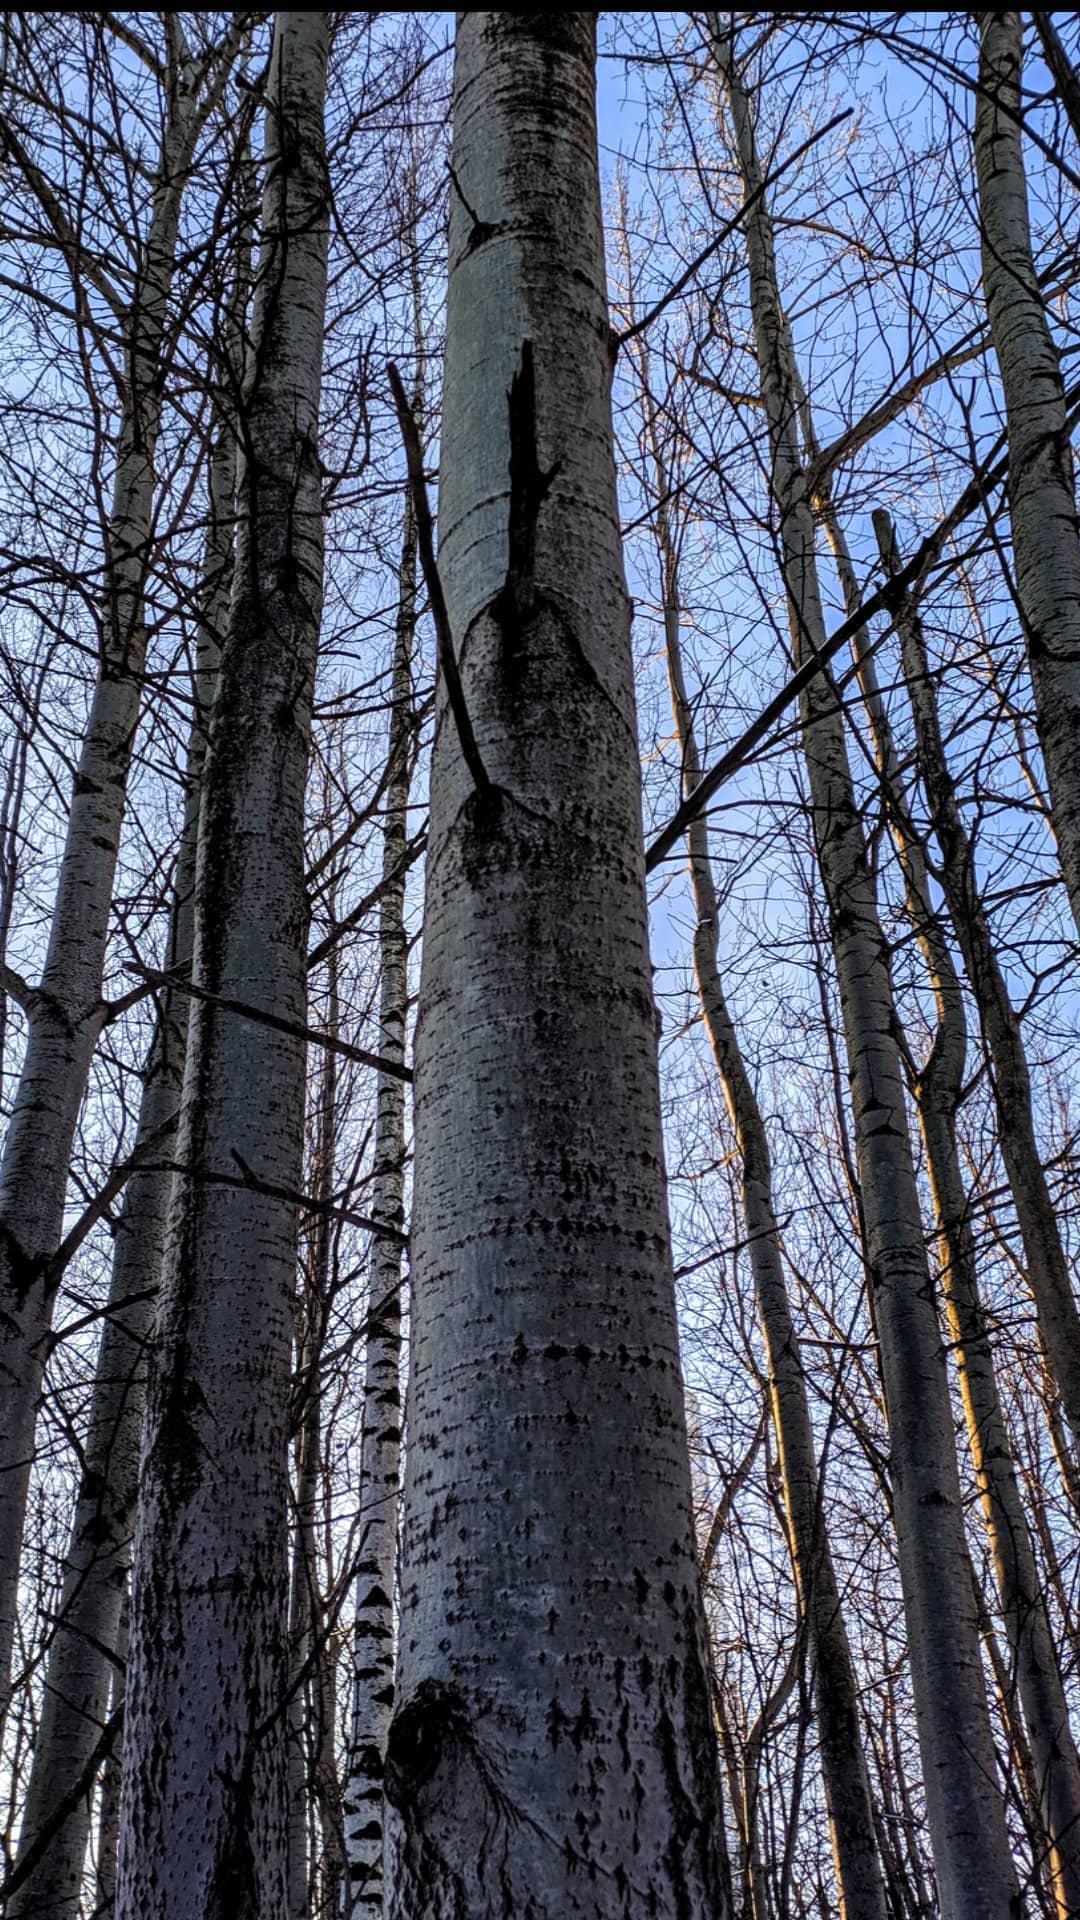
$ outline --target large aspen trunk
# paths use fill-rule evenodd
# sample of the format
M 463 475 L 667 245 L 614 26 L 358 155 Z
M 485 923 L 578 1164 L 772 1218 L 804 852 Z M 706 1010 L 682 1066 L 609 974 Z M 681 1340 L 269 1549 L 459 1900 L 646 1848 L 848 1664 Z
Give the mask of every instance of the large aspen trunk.
M 742 1206 L 748 1252 L 768 1366 L 769 1399 L 777 1443 L 797 1591 L 810 1642 L 814 1698 L 841 1920 L 884 1920 L 887 1910 L 875 1835 L 874 1810 L 862 1746 L 857 1683 L 829 1541 L 800 1344 L 790 1307 L 773 1192 L 771 1157 L 765 1123 L 724 994 L 718 958 L 719 917 L 706 820 L 700 815 L 687 830 L 688 865 L 695 906 L 694 965 L 705 1025 L 742 1161 Z M 655 529 L 660 561 L 668 677 L 686 795 L 701 779 L 701 761 L 682 661 L 677 547 L 667 502 L 676 492 L 659 444 L 658 425 L 648 383 L 647 352 L 639 347 L 646 429 L 656 477 Z
M 925 958 L 935 998 L 938 1024 L 932 1048 L 915 1090 L 938 1229 L 942 1284 L 959 1376 L 970 1448 L 983 1506 L 1013 1664 L 1008 1692 L 1018 1689 L 1029 1741 L 1038 1814 L 1050 1842 L 1049 1875 L 1060 1920 L 1080 1911 L 1080 1762 L 1070 1728 L 1065 1690 L 995 1374 L 993 1356 L 980 1295 L 970 1199 L 962 1172 L 956 1129 L 968 1047 L 962 991 L 940 920 L 932 907 L 925 858 L 899 788 L 896 757 L 882 703 L 872 696 L 868 704 L 906 882 L 908 914 Z M 919 760 L 929 788 L 940 797 L 947 770 L 925 645 L 914 607 L 906 600 L 897 613 L 904 669 L 916 715 Z M 890 575 L 900 567 L 888 514 L 875 514 L 883 562 Z
M 394 1597 L 401 1442 L 401 1294 L 403 1271 L 401 1240 L 388 1236 L 374 1238 L 371 1257 L 364 1367 L 359 1559 L 357 1568 L 353 1687 L 344 1794 L 348 1915 L 358 1920 L 383 1913 L 383 1781 L 394 1694 Z M 412 663 L 416 617 L 417 534 L 411 499 L 406 509 L 399 568 L 398 605 L 393 658 L 379 929 L 380 959 L 379 1054 L 404 1065 L 408 1002 L 408 939 L 405 918 L 405 869 L 413 714 Z M 371 1217 L 401 1234 L 405 1216 L 405 1088 L 397 1075 L 379 1073 Z
M 1009 493 L 1016 578 L 1035 700 L 1037 730 L 1048 779 L 1062 872 L 1075 920 L 1080 930 L 1080 523 L 1060 361 L 1047 318 L 1033 260 L 1021 121 L 1022 40 L 1020 14 L 1009 10 L 979 13 L 981 44 L 974 136 L 984 284 L 991 334 L 1001 376 L 1009 438 Z
M 0 1164 L 0 1722 L 6 1710 L 23 1525 L 33 1455 L 36 1418 L 58 1278 L 52 1262 L 61 1237 L 72 1141 L 103 1014 L 101 992 L 115 871 L 140 700 L 146 641 L 144 585 L 151 552 L 155 457 L 162 405 L 161 356 L 183 188 L 203 111 L 196 84 L 198 69 L 179 32 L 173 39 L 174 58 L 167 76 L 168 112 L 141 272 L 131 300 L 125 345 L 125 387 L 105 554 L 106 600 L 101 613 L 101 660 L 76 771 L 44 970 L 28 1007 L 27 1046 Z
M 647 932 L 628 604 L 621 562 L 609 393 L 611 366 L 596 152 L 594 14 L 459 14 L 454 103 L 454 169 L 441 496 L 441 568 L 484 780 L 475 784 L 443 689 L 432 776 L 427 908 L 417 1041 L 412 1336 L 397 1688 L 387 1764 L 394 1920 L 613 1919 L 656 1912 L 703 1920 L 722 1914 L 717 1758 L 710 1712 L 666 1210 Z
M 317 439 L 325 305 L 328 219 L 323 112 L 329 27 L 325 12 L 277 14 L 267 96 L 263 239 L 253 319 L 253 379 L 244 400 L 246 459 L 237 534 L 235 591 L 222 654 L 200 815 L 192 1008 L 155 1358 L 151 1370 L 135 1555 L 117 1899 L 119 1920 L 280 1920 L 287 1904 L 286 1682 L 287 1620 L 287 1427 L 304 1115 L 303 1039 L 218 1007 L 218 998 L 239 1000 L 301 1028 L 305 1013 L 304 793 L 322 590 L 322 523 Z
M 944 1920 L 1011 1920 L 1018 1900 L 995 1758 L 970 1582 L 946 1363 L 920 1215 L 886 949 L 845 744 L 842 710 L 831 674 L 822 670 L 802 695 L 801 710 L 815 836 L 825 889 L 844 1026 L 874 1320 L 878 1334 L 891 1442 L 890 1469 L 914 1695 L 931 1835 Z M 732 42 L 714 13 L 710 18 L 716 59 L 727 93 L 743 188 L 760 196 L 745 221 L 754 337 L 770 439 L 795 664 L 823 647 L 826 633 L 816 566 L 814 522 L 798 449 L 798 394 L 787 331 L 778 298 L 772 226 L 764 196 L 749 101 L 739 75 Z

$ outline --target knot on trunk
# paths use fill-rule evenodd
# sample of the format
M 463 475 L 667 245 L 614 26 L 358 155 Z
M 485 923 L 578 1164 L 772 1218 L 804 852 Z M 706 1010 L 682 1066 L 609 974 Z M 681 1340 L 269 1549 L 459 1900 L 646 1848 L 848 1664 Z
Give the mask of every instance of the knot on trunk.
M 527 1887 L 519 1887 L 511 1840 L 525 1818 L 500 1788 L 497 1769 L 481 1749 L 465 1699 L 453 1686 L 433 1678 L 423 1681 L 394 1718 L 388 1735 L 384 1790 L 401 1823 L 395 1844 L 399 1882 L 425 1898 L 424 1912 L 456 1917 L 480 1911 L 512 1912 L 518 1920 L 534 1913 Z M 497 1885 L 499 1906 L 492 1905 Z
M 396 1715 L 388 1733 L 385 1790 L 392 1804 L 402 1812 L 415 1802 L 419 1793 L 432 1779 L 444 1758 L 453 1763 L 459 1746 L 463 1751 L 471 1747 L 472 1740 L 464 1701 L 456 1689 L 434 1679 L 425 1680 Z

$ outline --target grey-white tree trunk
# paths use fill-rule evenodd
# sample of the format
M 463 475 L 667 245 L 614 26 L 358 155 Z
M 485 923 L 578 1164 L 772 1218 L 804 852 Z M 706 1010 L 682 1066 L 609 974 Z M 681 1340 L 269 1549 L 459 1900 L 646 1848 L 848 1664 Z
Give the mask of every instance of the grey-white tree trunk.
M 389 1236 L 373 1240 L 364 1354 L 364 1401 L 352 1703 L 343 1797 L 347 1884 L 346 1912 L 356 1920 L 383 1913 L 383 1778 L 394 1694 L 394 1599 L 401 1441 L 401 1292 L 403 1273 L 401 1242 Z M 412 663 L 416 618 L 417 540 L 412 501 L 407 505 L 399 567 L 398 604 L 393 661 L 379 927 L 380 963 L 379 1054 L 404 1065 L 408 1001 L 408 938 L 405 917 L 405 869 L 413 714 Z M 405 1217 L 405 1087 L 400 1077 L 379 1073 L 371 1216 L 401 1234 Z
M 957 1116 L 963 1088 L 967 1043 L 963 996 L 943 928 L 932 907 L 925 858 L 900 791 L 896 756 L 880 699 L 868 702 L 907 885 L 908 913 L 926 960 L 937 1007 L 937 1032 L 915 1090 L 937 1220 L 943 1290 L 960 1381 L 970 1448 L 981 1495 L 1013 1663 L 1006 1693 L 1018 1690 L 1028 1735 L 1037 1808 L 1050 1843 L 1049 1873 L 1060 1920 L 1080 1911 L 1080 1763 L 1071 1730 L 1061 1670 L 997 1384 L 992 1351 L 980 1295 L 971 1202 L 963 1176 L 957 1138 Z M 904 670 L 916 715 L 919 762 L 930 790 L 940 796 L 948 781 L 933 681 L 917 613 L 907 601 L 898 613 Z M 874 515 L 886 571 L 898 572 L 899 560 L 888 515 Z
M 304 793 L 322 590 L 322 521 L 317 438 L 325 308 L 328 214 L 323 113 L 329 27 L 325 12 L 277 14 L 266 100 L 266 179 L 254 317 L 253 379 L 245 396 L 246 459 L 237 528 L 235 584 L 203 781 L 196 888 L 194 977 L 203 994 L 192 1007 L 155 1357 L 150 1380 L 135 1553 L 117 1900 L 117 1920 L 280 1920 L 287 1903 L 287 1426 L 304 1120 L 304 1042 L 217 1006 L 218 998 L 236 999 L 301 1027 L 305 1013 Z
M 864 627 L 853 640 L 857 675 L 905 888 L 905 910 L 926 964 L 938 1021 L 929 1055 L 913 1086 L 935 1212 L 941 1279 L 972 1457 L 983 1505 L 1013 1664 L 999 1685 L 1003 1712 L 1014 1733 L 1021 1772 L 1031 1780 L 1037 1847 L 1045 1834 L 1050 1853 L 1036 1865 L 1047 1871 L 1060 1920 L 1080 1910 L 1080 1764 L 1070 1728 L 1059 1657 L 1048 1616 L 995 1375 L 994 1358 L 979 1292 L 977 1250 L 956 1130 L 968 1049 L 963 993 L 941 916 L 933 906 L 925 846 L 915 827 L 869 636 Z M 897 616 L 904 669 L 915 710 L 919 765 L 940 803 L 951 790 L 929 664 L 917 614 L 906 597 Z M 848 615 L 856 614 L 861 596 L 852 559 L 827 480 L 816 489 L 816 506 L 830 541 Z M 888 514 L 874 515 L 883 562 L 890 576 L 901 566 Z M 945 893 L 962 911 L 974 882 L 974 865 L 958 891 L 954 859 L 945 877 Z M 818 452 L 809 406 L 800 391 L 807 459 L 816 463 Z M 997 1662 L 997 1645 L 985 1620 L 982 1635 Z M 1027 1732 L 1018 1724 L 1014 1700 L 1018 1690 Z M 991 954 L 989 929 L 980 914 L 980 930 Z M 955 829 L 955 803 L 943 809 Z
M 454 173 L 442 462 L 440 561 L 468 706 L 488 781 L 474 785 L 444 693 L 432 770 L 427 902 L 416 1050 L 412 1340 L 402 1549 L 399 1663 L 385 1783 L 392 1806 L 389 1912 L 397 1920 L 474 1920 L 722 1914 L 718 1774 L 708 1691 L 666 1209 L 646 916 L 628 605 L 621 561 L 609 395 L 611 366 L 597 167 L 594 14 L 459 14 L 454 97 Z
M 920 622 L 910 606 L 900 629 L 904 673 L 912 705 L 920 769 L 930 803 L 932 825 L 941 852 L 940 881 L 973 993 L 988 1061 L 999 1126 L 998 1138 L 1023 1243 L 1025 1273 L 1036 1307 L 1039 1332 L 1051 1382 L 1058 1392 L 1075 1441 L 1080 1437 L 1080 1321 L 1068 1263 L 1035 1129 L 1033 1094 L 1020 1021 L 1013 1007 L 980 888 L 974 852 L 959 806 L 949 768 Z M 877 514 L 888 565 L 898 565 L 886 516 Z
M 886 949 L 847 755 L 841 709 L 832 676 L 823 671 L 809 685 L 800 702 L 815 838 L 827 899 L 831 940 L 842 1009 L 874 1318 L 879 1340 L 891 1444 L 890 1468 L 913 1688 L 930 1828 L 944 1920 L 1011 1920 L 1018 1895 L 999 1784 L 967 1564 L 963 1511 L 944 1352 L 920 1214 Z M 826 633 L 816 566 L 814 520 L 800 461 L 797 384 L 778 294 L 771 216 L 762 196 L 745 219 L 753 329 L 769 435 L 793 648 L 797 664 L 824 645 Z M 740 77 L 732 42 L 713 13 L 709 16 L 715 55 L 725 85 L 744 192 L 760 192 L 762 179 L 749 101 Z
M 313 1887 L 312 1832 L 314 1803 L 311 1740 L 322 1622 L 318 1579 L 317 1526 L 322 1434 L 322 1403 L 320 1364 L 321 1313 L 331 1269 L 333 1219 L 325 1209 L 316 1216 L 308 1265 L 308 1279 L 297 1303 L 297 1371 L 305 1399 L 296 1443 L 295 1514 L 290 1603 L 290 1650 L 288 1783 L 289 1805 L 289 1920 L 308 1920 Z M 308 1184 L 312 1193 L 326 1208 L 332 1204 L 337 1097 L 337 1057 L 327 1048 L 321 1062 L 316 1146 Z M 338 1032 L 337 949 L 330 955 L 327 1030 L 332 1037 Z
M 124 391 L 105 555 L 106 596 L 101 612 L 101 662 L 84 734 L 75 779 L 44 968 L 39 985 L 29 998 L 27 1044 L 0 1165 L 0 1721 L 6 1708 L 24 1514 L 34 1449 L 35 1422 L 58 1278 L 53 1260 L 61 1237 L 71 1145 L 103 1014 L 101 994 L 114 876 L 140 701 L 145 650 L 144 585 L 151 555 L 155 457 L 162 403 L 161 357 L 183 190 L 198 133 L 225 80 L 237 41 L 227 35 L 210 85 L 208 63 L 189 53 L 179 25 L 169 36 L 173 56 L 166 74 L 167 118 L 139 275 L 127 308 Z
M 160 1164 L 130 1177 L 117 1229 L 107 1313 L 97 1358 L 89 1430 L 65 1570 L 59 1616 L 46 1667 L 45 1686 L 16 1859 L 17 1869 L 36 1845 L 60 1803 L 85 1775 L 105 1723 L 130 1563 L 145 1396 L 147 1351 L 152 1332 L 172 1175 L 169 1170 L 182 1075 L 188 1002 L 184 994 L 164 995 L 144 1078 L 136 1143 Z M 73 1920 L 78 1911 L 91 1808 L 92 1786 L 52 1837 L 36 1868 L 13 1893 L 7 1910 L 14 1920 Z M 169 957 L 173 964 L 190 955 L 190 890 L 194 875 L 194 833 L 182 848 L 177 872 L 178 900 Z
M 335 1915 L 341 1902 L 340 1810 L 336 1803 L 337 1764 L 331 1761 L 332 1779 L 324 1777 L 334 1744 L 334 1721 L 326 1727 L 327 1675 L 335 1661 L 321 1588 L 318 1540 L 320 1499 L 324 1483 L 323 1440 L 322 1349 L 333 1274 L 336 1230 L 333 1207 L 336 1148 L 342 1109 L 336 1053 L 327 1047 L 320 1062 L 316 1136 L 308 1184 L 314 1199 L 323 1204 L 313 1223 L 305 1277 L 297 1302 L 297 1373 L 302 1384 L 303 1406 L 296 1442 L 295 1517 L 290 1607 L 289 1794 L 289 1920 L 306 1920 L 313 1909 Z M 340 950 L 335 945 L 328 956 L 324 1030 L 332 1039 L 340 1034 Z M 312 1845 L 317 1810 L 322 1821 L 322 1851 Z M 330 887 L 331 914 L 336 896 L 336 876 Z
M 765 1123 L 724 994 L 718 956 L 720 925 L 706 819 L 699 815 L 687 831 L 688 864 L 695 906 L 694 964 L 705 1024 L 742 1161 L 742 1204 L 748 1252 L 768 1366 L 769 1398 L 777 1442 L 797 1592 L 810 1638 L 816 1716 L 841 1920 L 884 1920 L 887 1910 L 876 1845 L 873 1805 L 862 1745 L 857 1684 L 828 1534 L 800 1345 L 790 1307 L 773 1192 L 771 1157 Z M 678 549 L 667 503 L 676 491 L 660 446 L 655 407 L 648 389 L 648 351 L 641 346 L 642 396 L 656 479 L 655 529 L 662 575 L 662 598 L 670 691 L 686 795 L 701 779 L 702 767 L 682 660 Z
M 151 1161 L 128 1180 L 116 1235 L 107 1311 L 98 1352 L 83 1470 L 66 1561 L 59 1618 L 47 1664 L 44 1693 L 15 1864 L 18 1869 L 90 1765 L 118 1670 L 121 1615 L 126 1603 L 145 1401 L 147 1348 L 152 1335 L 164 1245 L 190 1001 L 186 993 L 164 989 L 143 1080 L 135 1149 Z M 191 959 L 200 789 L 210 714 L 231 590 L 238 440 L 232 410 L 218 407 L 209 464 L 208 518 L 196 648 L 195 706 L 188 746 L 184 821 L 178 851 L 166 968 L 186 967 Z M 89 1790 L 51 1840 L 41 1862 L 10 1898 L 11 1920 L 62 1920 L 77 1913 L 89 1828 L 91 1797 Z M 224 347 L 223 388 L 240 365 L 248 266 L 242 250 L 229 311 Z
M 1078 930 L 1080 926 L 1080 523 L 1060 361 L 1034 268 L 1021 125 L 1022 34 L 1019 12 L 1008 10 L 978 14 L 981 42 L 974 142 L 979 201 L 983 281 L 992 338 L 1004 392 L 1009 444 L 1009 492 L 1016 580 L 1035 700 L 1037 729 L 1048 779 L 1062 871 Z

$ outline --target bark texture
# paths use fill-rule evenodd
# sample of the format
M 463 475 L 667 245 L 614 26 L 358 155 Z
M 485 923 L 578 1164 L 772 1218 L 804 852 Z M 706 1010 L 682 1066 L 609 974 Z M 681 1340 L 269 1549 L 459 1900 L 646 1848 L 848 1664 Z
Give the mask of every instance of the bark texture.
M 827 899 L 830 934 L 842 1009 L 874 1320 L 879 1340 L 891 1444 L 890 1471 L 920 1748 L 942 1913 L 949 1920 L 1007 1920 L 1017 1912 L 1018 1896 L 998 1779 L 970 1583 L 946 1365 L 919 1209 L 886 948 L 846 748 L 842 713 L 832 675 L 823 669 L 802 694 L 801 710 L 815 838 Z M 797 385 L 788 333 L 779 302 L 771 218 L 762 196 L 746 219 L 754 343 L 769 431 L 783 568 L 796 666 L 824 646 L 826 633 L 816 566 L 814 517 L 800 459 Z M 744 193 L 760 192 L 762 176 L 750 107 L 730 37 L 712 13 L 713 46 L 728 100 Z
M 1062 870 L 1075 921 L 1080 930 L 1080 523 L 1061 369 L 1033 262 L 1021 119 L 1022 34 L 1018 11 L 979 13 L 981 44 L 974 145 L 979 197 L 983 279 L 991 334 L 1002 380 L 1009 440 L 1009 493 L 1016 578 L 1035 700 L 1037 729 L 1048 779 Z
M 628 603 L 621 565 L 609 396 L 611 364 L 597 170 L 593 14 L 476 13 L 458 16 L 440 562 L 468 707 L 487 781 L 474 785 L 443 693 L 434 759 L 425 941 L 417 1040 L 413 1335 L 402 1557 L 399 1671 L 385 1785 L 394 1808 L 389 1912 L 398 1920 L 722 1915 L 717 1764 L 708 1694 L 666 1212 L 646 919 Z
M 135 1560 L 117 1898 L 118 1920 L 279 1920 L 287 1901 L 286 1684 L 287 1630 L 287 1427 L 297 1243 L 295 1194 L 301 1179 L 304 1120 L 303 1041 L 219 1007 L 217 999 L 239 1000 L 302 1027 L 305 1015 L 306 904 L 303 859 L 303 804 L 322 587 L 322 523 L 317 438 L 324 321 L 328 219 L 323 118 L 328 28 L 324 12 L 277 14 L 266 107 L 266 180 L 253 329 L 253 376 L 244 407 L 246 461 L 237 531 L 236 586 L 222 655 L 200 816 L 192 1008 L 155 1360 L 150 1382 Z

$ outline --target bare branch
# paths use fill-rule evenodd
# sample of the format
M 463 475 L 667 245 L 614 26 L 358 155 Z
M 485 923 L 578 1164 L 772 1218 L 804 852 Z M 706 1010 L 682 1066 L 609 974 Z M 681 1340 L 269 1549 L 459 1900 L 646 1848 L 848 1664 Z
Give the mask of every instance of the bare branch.
M 764 178 L 703 251 L 668 290 L 658 303 L 640 320 L 613 337 L 612 345 L 615 352 L 652 326 L 669 305 L 682 294 L 708 260 L 712 257 L 781 176 L 797 163 L 810 149 L 837 127 L 852 116 L 854 109 L 848 108 L 841 111 L 796 148 Z
M 489 794 L 492 784 L 482 761 L 466 703 L 455 653 L 449 617 L 434 551 L 432 518 L 428 499 L 419 432 L 396 365 L 389 363 L 387 369 L 403 440 L 416 520 L 419 551 L 437 636 L 438 657 L 463 756 L 478 793 Z
M 184 978 L 179 970 L 159 971 L 143 968 L 130 961 L 125 970 L 140 974 L 149 988 L 158 986 L 178 990 L 242 1018 L 248 1019 L 381 1072 L 389 1074 L 407 1083 L 412 1083 L 413 1074 L 410 1068 L 307 1026 L 235 999 L 215 994 Z

